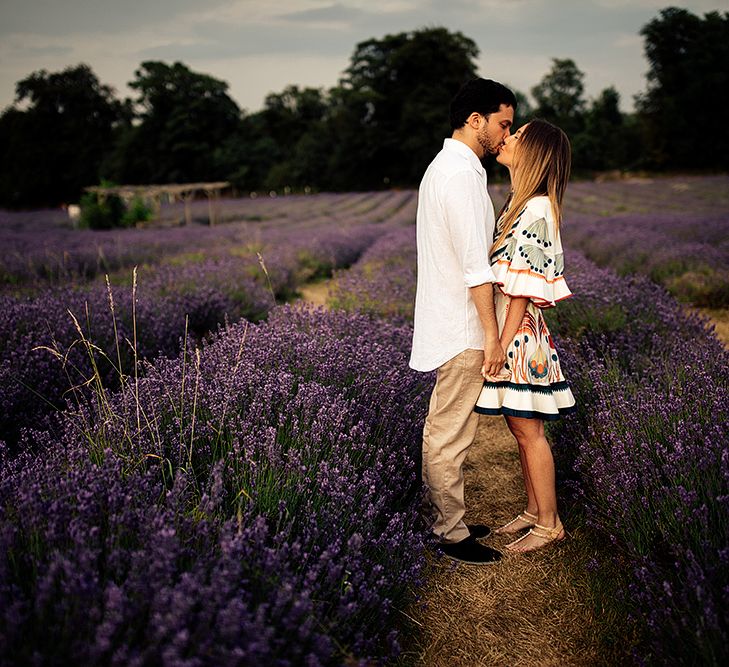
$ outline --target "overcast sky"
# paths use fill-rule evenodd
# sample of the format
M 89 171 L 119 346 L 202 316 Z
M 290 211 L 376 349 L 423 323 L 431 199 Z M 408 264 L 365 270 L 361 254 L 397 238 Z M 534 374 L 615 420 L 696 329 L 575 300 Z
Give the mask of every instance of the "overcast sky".
M 443 26 L 472 38 L 480 48 L 479 75 L 496 79 L 526 93 L 551 67 L 551 58 L 572 58 L 585 74 L 586 94 L 591 98 L 611 84 L 620 92 L 623 109 L 632 109 L 633 95 L 645 89 L 646 64 L 639 29 L 671 2 L 656 0 L 401 0 L 378 2 L 374 0 L 119 0 L 0 0 L 0 109 L 13 102 L 15 83 L 35 70 L 57 71 L 82 62 L 89 64 L 101 81 L 114 87 L 120 97 L 132 94 L 126 84 L 134 78 L 134 71 L 143 60 L 182 61 L 193 70 L 208 73 L 229 83 L 231 95 L 242 108 L 252 112 L 261 109 L 267 92 L 279 92 L 288 84 L 328 88 L 336 84 L 359 41 L 424 27 Z M 729 11 L 729 1 L 689 0 L 677 4 L 701 15 L 712 10 Z

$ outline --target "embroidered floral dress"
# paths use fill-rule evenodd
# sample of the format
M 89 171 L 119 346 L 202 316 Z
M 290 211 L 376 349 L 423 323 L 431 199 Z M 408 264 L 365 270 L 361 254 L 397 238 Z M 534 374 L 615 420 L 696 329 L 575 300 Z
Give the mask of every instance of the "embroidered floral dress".
M 529 200 L 503 244 L 491 254 L 491 263 L 499 289 L 495 291 L 495 307 L 499 331 L 503 330 L 511 297 L 526 297 L 530 299 L 520 327 L 506 350 L 506 360 L 503 374 L 510 373 L 510 379 L 496 382 L 485 381 L 475 409 L 479 413 L 492 415 L 503 414 L 511 416 L 552 420 L 574 409 L 575 401 L 569 386 L 562 373 L 557 352 L 541 311 L 572 295 L 564 280 L 563 251 L 552 213 L 550 201 L 547 197 L 536 197 Z

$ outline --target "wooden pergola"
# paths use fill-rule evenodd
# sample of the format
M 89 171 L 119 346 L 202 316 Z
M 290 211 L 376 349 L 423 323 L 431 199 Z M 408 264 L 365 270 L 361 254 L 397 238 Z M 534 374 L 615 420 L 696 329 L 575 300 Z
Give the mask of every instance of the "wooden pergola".
M 221 192 L 230 186 L 230 182 L 205 182 L 199 183 L 147 185 L 93 186 L 85 188 L 86 191 L 96 194 L 102 202 L 106 196 L 115 195 L 121 198 L 126 204 L 138 197 L 151 204 L 157 218 L 159 219 L 162 201 L 163 196 L 171 203 L 179 199 L 184 202 L 184 214 L 185 224 L 190 225 L 192 220 L 190 204 L 196 193 L 204 193 L 208 199 L 208 212 L 209 224 L 213 225 L 219 222 L 220 214 L 219 203 Z

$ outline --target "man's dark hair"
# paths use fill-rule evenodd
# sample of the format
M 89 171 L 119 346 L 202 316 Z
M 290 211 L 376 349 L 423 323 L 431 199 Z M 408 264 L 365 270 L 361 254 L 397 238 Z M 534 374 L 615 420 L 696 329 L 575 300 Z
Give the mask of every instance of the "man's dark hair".
M 478 78 L 469 81 L 464 84 L 452 100 L 450 106 L 450 123 L 453 130 L 461 128 L 472 113 L 476 112 L 485 116 L 498 111 L 502 105 L 511 106 L 516 112 L 517 102 L 514 93 L 505 86 L 498 82 L 488 79 Z

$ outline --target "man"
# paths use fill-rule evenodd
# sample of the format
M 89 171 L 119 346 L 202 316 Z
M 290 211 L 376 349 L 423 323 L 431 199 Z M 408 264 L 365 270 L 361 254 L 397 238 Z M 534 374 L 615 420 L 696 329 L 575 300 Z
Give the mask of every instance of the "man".
M 468 527 L 463 520 L 465 510 L 462 466 L 476 433 L 478 416 L 473 409 L 483 384 L 483 374 L 496 375 L 501 371 L 505 357 L 499 338 L 493 299 L 493 276 L 489 260 L 495 224 L 493 206 L 487 191 L 487 178 L 480 160 L 487 154 L 495 154 L 508 136 L 516 106 L 515 96 L 508 88 L 492 80 L 476 79 L 465 84 L 450 104 L 451 139 L 445 139 L 443 148 L 428 167 L 420 185 L 417 214 L 417 286 L 413 343 L 410 367 L 425 372 L 437 369 L 437 377 L 423 431 L 423 479 L 429 488 L 435 519 L 432 527 L 442 552 L 461 561 L 482 564 L 498 562 L 501 553 L 475 541 L 489 534 L 489 528 L 481 525 Z

